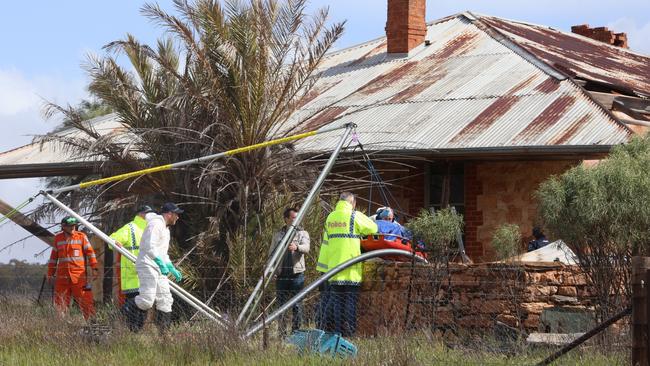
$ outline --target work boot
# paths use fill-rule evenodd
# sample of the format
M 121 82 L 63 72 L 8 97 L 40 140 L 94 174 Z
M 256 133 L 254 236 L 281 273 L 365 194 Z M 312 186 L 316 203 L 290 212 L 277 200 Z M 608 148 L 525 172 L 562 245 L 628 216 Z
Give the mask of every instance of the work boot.
M 147 311 L 140 309 L 136 304 L 134 298 L 127 298 L 122 309 L 122 313 L 125 319 L 127 326 L 131 332 L 139 332 L 143 328 L 145 319 L 146 319 Z
M 172 317 L 172 313 L 170 312 L 163 312 L 157 309 L 156 314 L 155 322 L 159 329 L 160 334 L 162 335 L 166 335 L 171 325 Z

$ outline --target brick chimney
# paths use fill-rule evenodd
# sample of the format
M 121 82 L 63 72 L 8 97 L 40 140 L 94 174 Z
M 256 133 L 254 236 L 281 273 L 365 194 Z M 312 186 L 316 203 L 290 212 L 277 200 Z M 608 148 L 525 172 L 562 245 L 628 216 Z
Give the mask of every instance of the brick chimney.
M 425 11 L 426 7 L 426 0 L 388 0 L 387 23 L 386 22 L 387 49 L 388 53 L 407 53 L 424 42 L 426 33 Z
M 627 37 L 626 33 L 615 33 L 606 27 L 600 27 L 592 28 L 587 24 L 583 24 L 570 27 L 572 32 L 592 39 L 606 43 L 612 45 L 628 49 Z

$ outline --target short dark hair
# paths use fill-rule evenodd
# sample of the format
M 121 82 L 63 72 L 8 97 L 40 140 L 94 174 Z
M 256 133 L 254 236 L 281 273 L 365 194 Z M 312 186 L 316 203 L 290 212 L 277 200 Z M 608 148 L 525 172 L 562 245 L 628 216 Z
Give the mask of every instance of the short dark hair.
M 353 193 L 349 192 L 342 192 L 339 199 L 342 200 L 348 200 L 351 196 L 354 199 L 356 199 L 355 195 Z
M 536 226 L 532 229 L 532 233 L 535 238 L 538 239 L 542 238 L 544 235 L 541 228 L 537 226 Z
M 294 207 L 289 207 L 284 210 L 283 217 L 286 219 L 290 217 L 291 212 L 295 212 L 298 213 L 298 209 Z
M 143 205 L 139 206 L 136 212 L 138 214 L 143 213 L 147 213 L 154 212 L 154 211 L 151 206 L 147 205 Z

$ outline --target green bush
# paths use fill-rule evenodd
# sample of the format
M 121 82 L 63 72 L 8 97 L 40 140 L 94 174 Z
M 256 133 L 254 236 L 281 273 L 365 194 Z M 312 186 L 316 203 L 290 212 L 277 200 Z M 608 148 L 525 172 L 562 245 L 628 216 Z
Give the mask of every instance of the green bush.
M 647 255 L 650 251 L 650 204 L 650 150 L 650 137 L 634 138 L 630 143 L 616 147 L 608 157 L 592 167 L 578 166 L 560 176 L 552 177 L 541 185 L 537 193 L 539 201 L 539 212 L 545 226 L 554 236 L 563 240 L 575 252 L 582 268 L 588 276 L 598 297 L 597 308 L 601 318 L 612 314 L 625 306 L 630 298 L 630 256 L 635 255 Z
M 517 255 L 521 253 L 521 245 L 520 247 L 521 234 L 518 225 L 512 224 L 503 224 L 496 229 L 493 235 L 492 242 L 492 247 L 495 249 L 498 260 L 503 260 Z
M 425 209 L 421 210 L 418 216 L 408 222 L 407 227 L 414 233 L 414 238 L 424 241 L 433 253 L 441 253 L 445 252 L 461 233 L 464 225 L 462 215 L 458 214 L 450 208 L 445 208 L 434 213 Z

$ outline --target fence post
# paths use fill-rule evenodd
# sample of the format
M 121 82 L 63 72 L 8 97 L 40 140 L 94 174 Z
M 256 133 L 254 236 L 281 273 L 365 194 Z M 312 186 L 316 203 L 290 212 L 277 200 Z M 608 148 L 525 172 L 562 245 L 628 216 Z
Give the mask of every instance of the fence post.
M 648 303 L 650 288 L 650 283 L 647 282 L 647 274 L 650 269 L 650 257 L 633 257 L 631 262 L 632 266 L 632 365 L 648 365 L 649 357 L 649 341 L 648 332 L 650 325 L 648 321 Z

